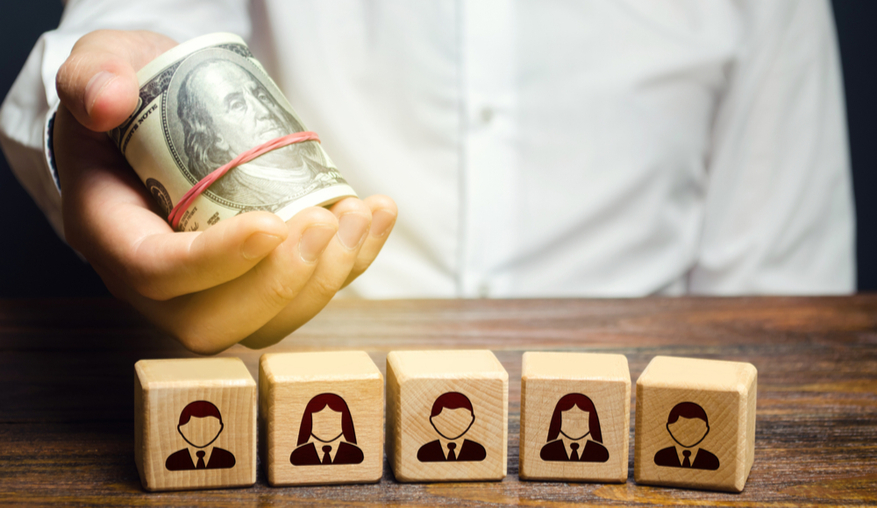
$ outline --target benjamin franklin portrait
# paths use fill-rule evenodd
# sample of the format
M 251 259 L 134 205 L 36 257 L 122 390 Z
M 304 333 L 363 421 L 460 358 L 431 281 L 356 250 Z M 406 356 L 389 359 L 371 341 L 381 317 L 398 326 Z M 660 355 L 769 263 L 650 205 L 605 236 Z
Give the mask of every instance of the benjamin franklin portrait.
M 194 55 L 182 63 L 175 73 L 168 88 L 167 116 L 172 140 L 178 159 L 195 180 L 199 180 L 243 152 L 278 137 L 305 130 L 301 124 L 278 100 L 280 93 L 272 83 L 266 85 L 255 76 L 260 71 L 243 57 L 225 50 L 214 48 Z M 270 152 L 250 162 L 233 169 L 211 186 L 208 191 L 213 198 L 241 208 L 275 211 L 299 197 L 337 182 L 338 173 L 330 168 L 331 163 L 314 141 L 290 145 Z

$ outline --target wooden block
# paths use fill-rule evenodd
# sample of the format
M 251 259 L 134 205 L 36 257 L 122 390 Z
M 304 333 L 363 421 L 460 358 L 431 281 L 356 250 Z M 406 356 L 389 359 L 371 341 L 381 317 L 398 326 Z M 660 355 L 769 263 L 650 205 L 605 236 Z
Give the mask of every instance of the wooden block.
M 358 351 L 345 352 L 283 353 L 262 355 L 260 363 L 260 424 L 263 438 L 263 455 L 269 483 L 274 486 L 379 482 L 383 471 L 383 376 L 368 354 Z
M 590 482 L 626 482 L 628 475 L 631 379 L 626 356 L 614 354 L 527 352 L 523 354 L 521 408 L 520 477 L 524 479 Z
M 635 479 L 637 483 L 737 492 L 742 491 L 753 463 L 756 413 L 757 372 L 754 366 L 748 363 L 657 356 L 653 359 L 638 379 L 635 426 Z
M 241 360 L 237 358 L 190 359 L 142 360 L 135 364 L 135 460 L 143 487 L 149 491 L 179 490 L 250 486 L 256 482 L 256 383 Z
M 417 351 L 391 352 L 387 358 L 387 453 L 397 481 L 449 481 L 500 480 L 506 476 L 508 401 L 508 374 L 491 351 L 484 350 L 460 350 L 456 351 Z

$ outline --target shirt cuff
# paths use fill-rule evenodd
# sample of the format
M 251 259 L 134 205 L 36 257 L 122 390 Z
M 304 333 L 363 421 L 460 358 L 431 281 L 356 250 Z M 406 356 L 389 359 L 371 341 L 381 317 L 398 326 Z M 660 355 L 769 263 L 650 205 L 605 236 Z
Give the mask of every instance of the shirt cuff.
M 59 195 L 61 194 L 60 182 L 54 152 L 53 138 L 54 136 L 53 131 L 58 104 L 52 106 L 47 114 L 45 124 L 43 149 L 46 165 L 48 169 Z

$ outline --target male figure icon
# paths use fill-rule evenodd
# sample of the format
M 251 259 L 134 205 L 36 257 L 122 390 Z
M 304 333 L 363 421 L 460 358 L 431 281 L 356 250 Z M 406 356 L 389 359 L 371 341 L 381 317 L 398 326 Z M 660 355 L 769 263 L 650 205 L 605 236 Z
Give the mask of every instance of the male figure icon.
M 708 470 L 717 470 L 720 464 L 719 459 L 712 453 L 702 448 L 695 448 L 706 436 L 710 430 L 706 411 L 699 405 L 692 402 L 682 402 L 673 407 L 668 417 L 667 429 L 671 437 L 680 447 L 672 446 L 659 450 L 654 457 L 655 464 L 659 466 Z M 680 452 L 682 457 L 680 461 Z
M 547 443 L 541 449 L 540 458 L 545 461 L 594 462 L 606 462 L 609 458 L 609 452 L 603 444 L 598 414 L 594 405 L 590 398 L 581 393 L 571 393 L 562 397 L 556 405 L 550 422 Z
M 219 409 L 209 401 L 196 401 L 187 405 L 181 413 L 177 429 L 183 440 L 191 446 L 170 454 L 166 461 L 166 469 L 173 471 L 203 469 L 221 469 L 234 467 L 236 461 L 234 455 L 230 452 L 221 448 L 210 445 L 218 438 L 224 427 Z
M 343 398 L 333 393 L 323 393 L 312 398 L 306 406 L 300 425 L 296 449 L 291 453 L 290 462 L 296 466 L 348 464 L 361 464 L 364 459 L 363 451 L 356 445 L 356 437 L 351 413 Z
M 486 458 L 486 450 L 481 444 L 467 439 L 460 440 L 470 429 L 475 420 L 473 407 L 467 396 L 457 392 L 447 392 L 438 397 L 433 404 L 430 417 L 430 422 L 441 438 L 425 444 L 419 448 L 417 455 L 418 461 L 425 462 L 481 461 Z

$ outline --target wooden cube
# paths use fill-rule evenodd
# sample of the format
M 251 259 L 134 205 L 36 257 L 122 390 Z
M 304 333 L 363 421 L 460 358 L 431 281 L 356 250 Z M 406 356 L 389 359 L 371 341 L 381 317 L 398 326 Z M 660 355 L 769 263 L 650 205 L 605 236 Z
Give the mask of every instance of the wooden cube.
M 635 478 L 637 483 L 737 492 L 742 491 L 753 463 L 756 413 L 757 372 L 754 366 L 747 363 L 657 356 L 651 361 L 637 381 L 637 393 L 635 427 Z
M 343 352 L 282 353 L 262 355 L 260 363 L 260 423 L 263 439 L 263 458 L 269 483 L 273 486 L 378 482 L 383 473 L 383 376 L 367 353 L 359 351 Z
M 197 358 L 189 359 L 142 360 L 135 364 L 135 460 L 143 487 L 149 491 L 179 490 L 250 486 L 256 482 L 256 383 L 241 360 L 237 358 Z
M 506 476 L 507 461 L 508 374 L 491 351 L 484 350 L 461 350 L 457 351 L 417 351 L 391 352 L 387 358 L 387 453 L 397 481 L 445 481 L 500 480 Z
M 631 379 L 627 359 L 624 355 L 612 354 L 528 352 L 523 355 L 522 373 L 520 459 L 520 477 L 524 479 L 590 482 L 626 482 L 628 475 Z

